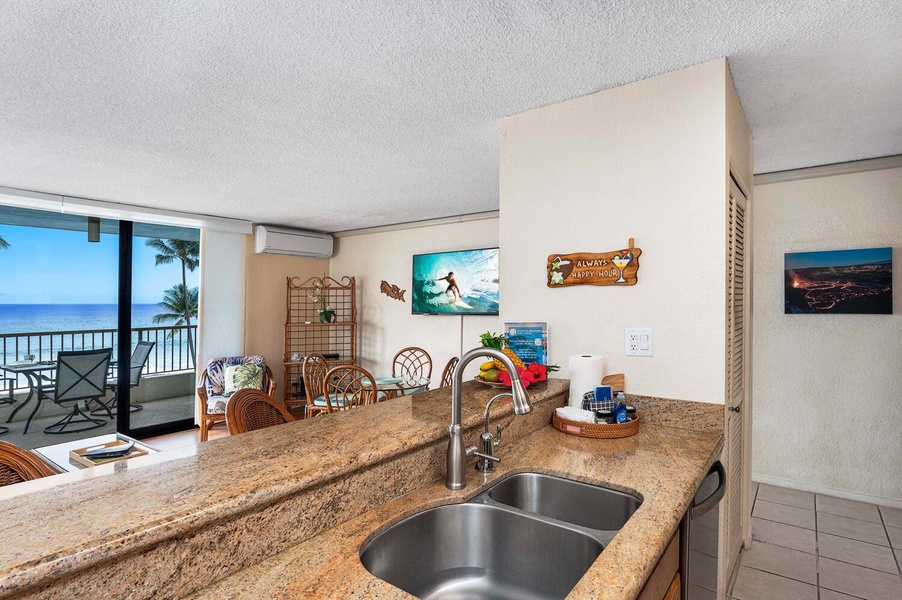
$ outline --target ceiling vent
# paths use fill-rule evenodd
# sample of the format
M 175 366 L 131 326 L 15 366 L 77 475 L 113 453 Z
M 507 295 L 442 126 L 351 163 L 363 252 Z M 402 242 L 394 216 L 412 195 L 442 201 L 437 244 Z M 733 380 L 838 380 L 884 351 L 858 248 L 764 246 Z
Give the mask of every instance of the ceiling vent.
M 263 225 L 258 225 L 254 227 L 255 253 L 277 254 L 313 258 L 330 258 L 333 251 L 333 239 L 331 235 L 316 232 L 275 227 Z

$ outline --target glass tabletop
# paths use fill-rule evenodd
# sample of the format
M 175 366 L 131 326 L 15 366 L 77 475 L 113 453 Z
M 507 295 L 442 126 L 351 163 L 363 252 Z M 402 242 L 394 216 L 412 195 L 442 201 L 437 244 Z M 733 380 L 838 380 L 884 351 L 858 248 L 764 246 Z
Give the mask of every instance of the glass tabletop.
M 56 369 L 57 365 L 56 361 L 48 361 L 36 362 L 34 363 L 21 361 L 19 362 L 13 362 L 4 364 L 0 364 L 0 369 L 10 372 L 19 373 L 43 371 Z
M 391 377 L 376 377 L 376 386 L 379 391 L 407 390 L 419 388 L 424 388 L 428 386 L 431 381 L 427 378 L 413 378 Z

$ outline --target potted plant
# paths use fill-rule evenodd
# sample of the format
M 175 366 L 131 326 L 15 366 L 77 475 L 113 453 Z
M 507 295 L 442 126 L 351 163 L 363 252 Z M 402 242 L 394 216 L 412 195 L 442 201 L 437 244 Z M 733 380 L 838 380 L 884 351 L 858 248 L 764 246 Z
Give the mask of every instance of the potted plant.
M 336 319 L 336 313 L 327 305 L 328 291 L 321 280 L 318 279 L 313 281 L 314 290 L 308 293 L 309 298 L 318 306 L 319 319 L 321 323 L 333 323 Z

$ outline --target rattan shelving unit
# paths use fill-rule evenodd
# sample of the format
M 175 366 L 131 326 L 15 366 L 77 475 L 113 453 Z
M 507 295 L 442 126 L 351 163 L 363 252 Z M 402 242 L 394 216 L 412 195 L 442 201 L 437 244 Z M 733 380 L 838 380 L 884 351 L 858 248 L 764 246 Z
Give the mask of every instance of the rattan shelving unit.
M 338 280 L 326 276 L 311 278 L 303 282 L 297 277 L 287 277 L 287 311 L 285 329 L 284 377 L 283 398 L 287 406 L 304 403 L 302 374 L 303 358 L 309 353 L 317 352 L 324 355 L 331 366 L 346 364 L 355 365 L 357 361 L 357 324 L 355 278 L 346 276 Z M 335 322 L 322 323 L 320 319 L 320 304 L 312 298 L 321 292 L 325 296 L 327 307 L 335 312 Z M 293 356 L 299 356 L 301 360 L 291 360 Z

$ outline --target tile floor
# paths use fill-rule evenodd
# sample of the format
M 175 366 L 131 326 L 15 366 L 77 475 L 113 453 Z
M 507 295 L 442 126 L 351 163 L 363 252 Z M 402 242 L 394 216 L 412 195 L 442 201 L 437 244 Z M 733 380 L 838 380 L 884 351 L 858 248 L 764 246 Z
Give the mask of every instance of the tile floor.
M 731 598 L 735 600 L 902 600 L 902 510 L 762 484 L 753 484 L 752 545 L 743 552 Z
M 200 436 L 200 432 L 199 428 L 194 428 L 189 430 L 168 434 L 143 439 L 142 441 L 160 451 L 164 451 L 199 443 Z M 211 440 L 228 437 L 229 434 L 224 424 L 219 424 L 209 430 L 208 439 Z

